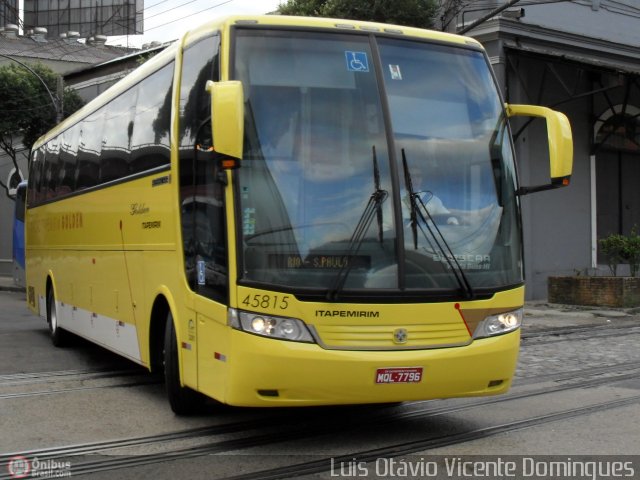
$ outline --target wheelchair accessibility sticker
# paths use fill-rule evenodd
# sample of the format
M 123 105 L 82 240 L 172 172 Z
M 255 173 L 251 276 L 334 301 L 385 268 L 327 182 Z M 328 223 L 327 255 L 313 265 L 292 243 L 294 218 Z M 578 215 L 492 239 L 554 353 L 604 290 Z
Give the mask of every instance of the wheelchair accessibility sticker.
M 347 67 L 349 71 L 360 72 L 368 72 L 369 68 L 367 56 L 366 52 L 346 51 L 345 52 Z

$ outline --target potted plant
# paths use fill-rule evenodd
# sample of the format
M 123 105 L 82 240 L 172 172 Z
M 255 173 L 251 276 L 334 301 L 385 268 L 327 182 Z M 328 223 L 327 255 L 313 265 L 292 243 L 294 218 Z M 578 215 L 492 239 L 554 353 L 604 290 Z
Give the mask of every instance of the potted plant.
M 617 276 L 618 267 L 624 261 L 626 245 L 626 237 L 619 234 L 612 234 L 605 238 L 599 240 L 600 252 L 606 257 L 608 266 L 613 277 Z

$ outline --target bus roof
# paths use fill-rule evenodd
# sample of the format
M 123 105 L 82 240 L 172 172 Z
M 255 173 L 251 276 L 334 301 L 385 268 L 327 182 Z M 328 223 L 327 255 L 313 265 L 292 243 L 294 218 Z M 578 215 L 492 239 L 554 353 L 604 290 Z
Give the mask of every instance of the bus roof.
M 228 32 L 234 26 L 296 27 L 306 29 L 313 29 L 332 30 L 346 32 L 358 32 L 379 33 L 401 37 L 417 38 L 445 43 L 471 46 L 482 49 L 482 45 L 476 40 L 472 38 L 438 31 L 389 24 L 352 20 L 330 18 L 272 15 L 234 15 L 217 18 L 184 33 L 180 39 L 146 62 L 38 139 L 31 148 L 37 148 L 102 106 L 118 95 L 131 87 L 149 74 L 168 63 L 176 56 L 176 50 L 186 42 L 191 43 L 199 38 L 216 31 Z
M 473 38 L 432 30 L 389 24 L 364 21 L 317 17 L 286 16 L 278 15 L 233 15 L 213 20 L 190 31 L 186 35 L 196 35 L 218 29 L 220 30 L 227 29 L 233 26 L 252 25 L 274 26 L 327 29 L 341 31 L 354 31 L 376 33 L 382 33 L 427 39 L 441 42 L 475 46 L 482 49 L 481 44 Z

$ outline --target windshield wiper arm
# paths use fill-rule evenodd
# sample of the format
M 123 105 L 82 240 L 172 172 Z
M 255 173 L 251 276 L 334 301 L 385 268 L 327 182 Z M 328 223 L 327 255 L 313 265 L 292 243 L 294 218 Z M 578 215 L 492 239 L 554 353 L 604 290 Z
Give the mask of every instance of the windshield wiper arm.
M 413 233 L 414 249 L 418 248 L 417 238 L 418 227 L 427 242 L 432 245 L 422 225 L 425 226 L 438 249 L 447 262 L 453 273 L 456 280 L 467 299 L 472 299 L 474 295 L 473 289 L 463 269 L 456 258 L 450 246 L 422 200 L 419 194 L 414 191 L 410 172 L 408 166 L 405 150 L 401 149 L 405 182 L 405 186 L 409 196 L 410 212 L 410 225 Z
M 342 265 L 335 278 L 333 287 L 327 291 L 327 300 L 332 301 L 336 300 L 345 283 L 353 264 L 353 259 L 357 254 L 361 246 L 374 217 L 377 217 L 378 223 L 378 238 L 381 244 L 383 241 L 383 228 L 382 205 L 388 196 L 388 192 L 380 188 L 380 176 L 375 147 L 372 147 L 372 154 L 374 185 L 374 191 L 369 198 L 368 202 L 351 236 L 345 257 L 345 261 Z
M 418 207 L 416 198 L 419 196 L 414 192 L 411 175 L 408 168 L 406 156 L 404 148 L 401 150 L 402 154 L 403 169 L 404 173 L 405 187 L 408 193 L 408 197 L 410 209 L 410 225 L 412 232 L 414 246 L 414 250 L 418 248 L 418 235 L 417 237 L 418 223 L 417 219 L 418 213 Z
M 372 148 L 373 174 L 374 172 L 374 186 L 375 190 L 373 195 L 380 195 L 382 191 L 386 195 L 387 192 L 382 190 L 380 187 L 380 174 L 378 165 L 376 152 L 375 145 L 373 145 Z M 383 243 L 383 217 L 382 204 L 386 198 L 386 196 L 381 200 L 376 202 L 376 214 L 378 225 L 378 239 L 381 244 Z

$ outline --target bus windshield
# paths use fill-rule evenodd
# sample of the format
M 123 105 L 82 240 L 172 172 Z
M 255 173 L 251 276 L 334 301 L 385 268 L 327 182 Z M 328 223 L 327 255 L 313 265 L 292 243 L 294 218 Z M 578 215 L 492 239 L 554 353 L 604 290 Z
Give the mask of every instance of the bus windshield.
M 493 291 L 523 282 L 513 151 L 500 99 L 484 54 L 472 48 L 445 46 L 413 40 L 356 35 L 238 29 L 236 38 L 235 77 L 243 82 L 246 100 L 245 147 L 241 168 L 237 171 L 237 206 L 241 254 L 241 281 L 285 288 L 357 291 L 367 290 L 384 291 L 453 292 L 461 288 L 454 271 L 459 270 L 472 288 Z M 413 222 L 407 179 L 412 186 L 416 206 L 424 211 Z

